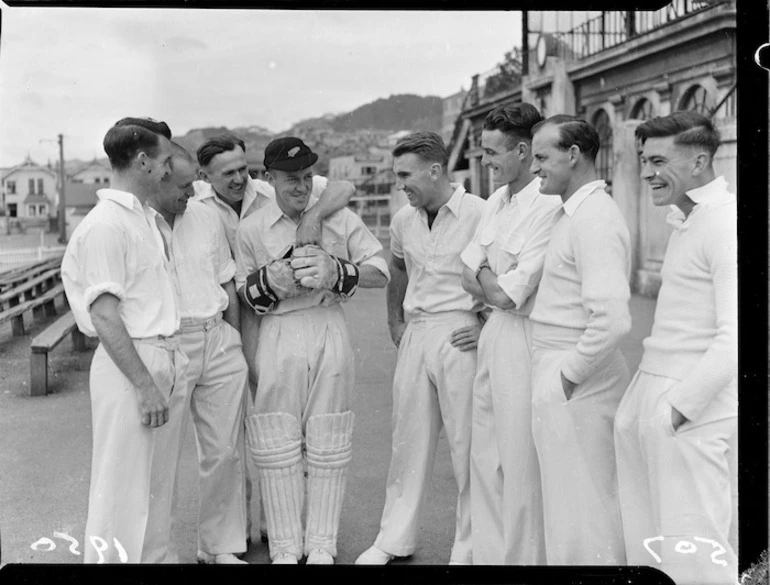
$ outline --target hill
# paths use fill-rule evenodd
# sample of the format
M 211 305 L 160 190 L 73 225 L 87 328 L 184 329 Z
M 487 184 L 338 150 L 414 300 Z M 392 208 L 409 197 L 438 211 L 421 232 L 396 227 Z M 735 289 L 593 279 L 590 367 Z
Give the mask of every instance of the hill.
M 364 130 L 374 131 L 379 130 L 393 132 L 404 129 L 440 131 L 442 123 L 442 99 L 435 96 L 420 96 L 412 94 L 401 94 L 379 99 L 361 106 L 350 112 L 337 115 L 330 115 L 302 120 L 280 135 L 286 135 L 307 130 L 331 130 L 335 132 L 356 132 Z
M 299 137 L 320 155 L 316 168 L 319 175 L 328 172 L 328 162 L 331 157 L 360 153 L 373 146 L 385 147 L 389 135 L 401 130 L 429 130 L 440 132 L 442 125 L 442 99 L 435 96 L 420 96 L 412 94 L 401 94 L 379 99 L 343 114 L 326 114 L 320 117 L 301 120 L 285 131 L 275 134 L 260 126 L 254 125 L 229 129 L 223 126 L 192 129 L 184 135 L 172 138 L 193 154 L 204 141 L 219 134 L 232 133 L 244 140 L 248 164 L 252 168 L 261 168 L 266 146 L 273 138 L 290 135 Z M 66 161 L 65 166 L 70 173 L 79 167 L 83 161 Z

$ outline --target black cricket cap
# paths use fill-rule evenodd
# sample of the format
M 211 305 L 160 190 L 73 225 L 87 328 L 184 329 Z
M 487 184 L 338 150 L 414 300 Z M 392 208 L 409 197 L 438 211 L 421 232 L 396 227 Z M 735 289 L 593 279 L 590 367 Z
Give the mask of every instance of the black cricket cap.
M 312 166 L 318 160 L 318 155 L 312 152 L 310 148 L 300 139 L 295 137 L 284 137 L 275 139 L 268 144 L 265 150 L 264 159 L 264 165 L 267 169 L 271 168 L 286 171 L 297 171 Z

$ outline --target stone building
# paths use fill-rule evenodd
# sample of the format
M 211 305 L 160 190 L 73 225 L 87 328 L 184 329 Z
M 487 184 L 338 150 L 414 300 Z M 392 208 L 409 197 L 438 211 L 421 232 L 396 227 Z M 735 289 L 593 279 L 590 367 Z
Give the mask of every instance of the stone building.
M 645 119 L 679 110 L 696 110 L 712 118 L 724 139 L 715 159 L 716 170 L 725 176 L 733 190 L 737 188 L 736 95 L 736 0 L 676 0 L 659 10 L 578 13 L 554 20 L 549 13 L 528 12 L 523 15 L 524 48 L 507 59 L 512 81 L 489 92 L 489 82 L 502 68 L 474 76 L 461 113 L 456 122 L 451 144 L 450 170 L 469 173 L 472 191 L 486 198 L 494 189 L 488 170 L 481 167 L 480 133 L 484 118 L 495 106 L 524 100 L 537 106 L 545 116 L 561 113 L 577 115 L 594 124 L 603 142 L 597 158 L 597 171 L 606 180 L 627 221 L 633 244 L 632 290 L 654 297 L 660 285 L 659 273 L 671 229 L 664 220 L 668 210 L 654 207 L 646 187 L 640 180 L 634 128 Z

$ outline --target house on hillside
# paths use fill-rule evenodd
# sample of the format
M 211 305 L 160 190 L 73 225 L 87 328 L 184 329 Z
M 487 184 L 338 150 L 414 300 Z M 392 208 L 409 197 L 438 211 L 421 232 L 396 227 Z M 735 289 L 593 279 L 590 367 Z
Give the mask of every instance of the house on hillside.
M 370 148 L 368 152 L 353 155 L 333 157 L 329 161 L 329 168 L 328 179 L 333 180 L 346 180 L 352 182 L 361 194 L 372 195 L 384 195 L 389 194 L 395 181 L 392 171 L 392 157 L 390 151 L 374 148 Z
M 45 227 L 49 221 L 49 217 L 55 217 L 58 198 L 56 190 L 56 172 L 48 166 L 39 165 L 29 157 L 22 163 L 5 171 L 0 179 L 3 207 L 9 220 L 18 219 L 24 227 Z
M 68 176 L 69 181 L 73 183 L 79 183 L 105 185 L 110 185 L 111 171 L 110 166 L 94 158 L 92 161 L 83 165 L 76 171 Z
M 329 160 L 329 168 L 328 179 L 333 180 L 348 180 L 356 186 L 356 193 L 350 202 L 350 207 L 359 215 L 370 230 L 378 237 L 383 239 L 387 238 L 391 214 L 391 202 L 395 189 L 395 176 L 392 170 L 392 156 L 389 150 L 372 147 L 360 154 L 334 157 Z
M 450 170 L 470 173 L 471 191 L 485 198 L 494 190 L 490 171 L 481 166 L 480 137 L 484 119 L 495 106 L 524 101 L 534 104 L 546 117 L 559 113 L 578 115 L 595 126 L 602 141 L 596 160 L 598 175 L 607 182 L 626 220 L 633 244 L 632 290 L 655 297 L 660 284 L 660 269 L 671 229 L 665 220 L 668 209 L 654 207 L 647 186 L 640 181 L 634 130 L 644 120 L 678 110 L 694 110 L 710 117 L 721 133 L 723 142 L 714 160 L 717 172 L 724 175 L 732 189 L 736 190 L 737 158 L 736 0 L 691 1 L 674 0 L 657 11 L 524 12 L 522 37 L 527 43 L 492 71 L 475 75 L 454 128 L 451 144 Z

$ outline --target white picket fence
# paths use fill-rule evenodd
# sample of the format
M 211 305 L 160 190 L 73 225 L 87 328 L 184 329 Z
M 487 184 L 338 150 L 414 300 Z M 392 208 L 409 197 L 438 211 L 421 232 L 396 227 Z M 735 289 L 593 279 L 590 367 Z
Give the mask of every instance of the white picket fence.
M 65 246 L 52 246 L 50 247 L 42 246 L 31 248 L 7 249 L 6 250 L 0 249 L 0 272 L 5 271 L 20 266 L 42 260 L 58 256 L 64 254 Z

